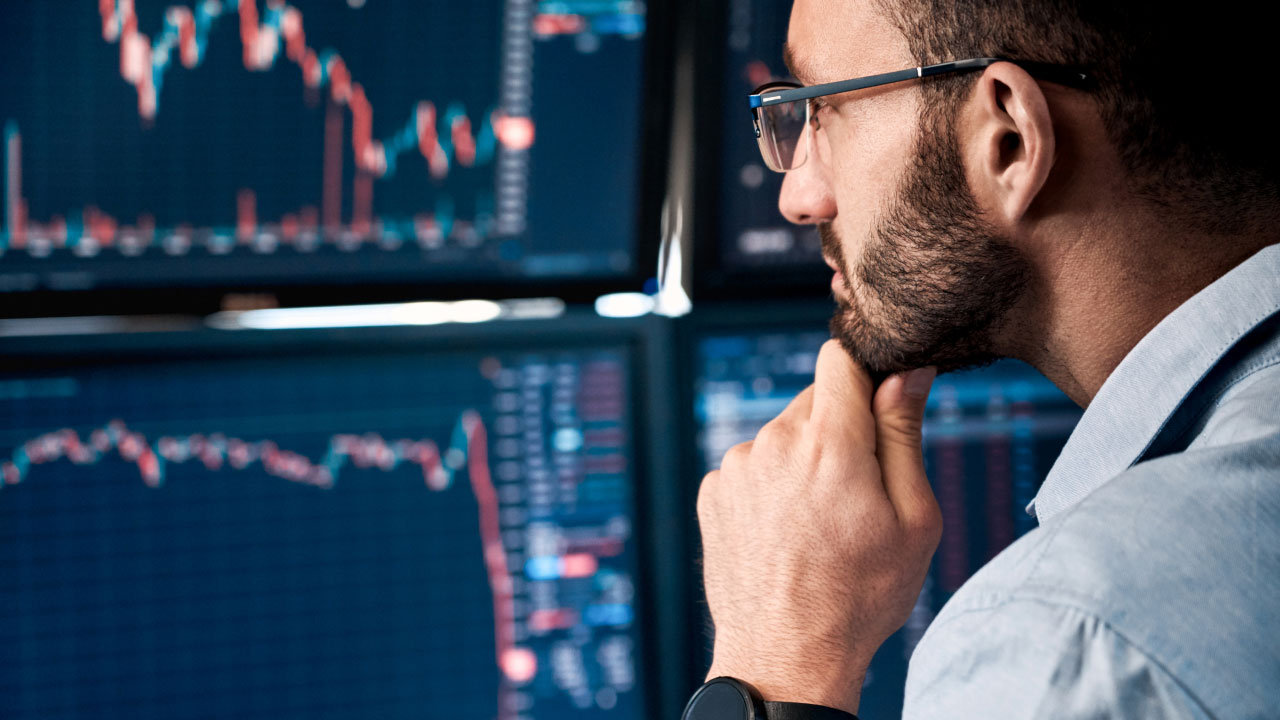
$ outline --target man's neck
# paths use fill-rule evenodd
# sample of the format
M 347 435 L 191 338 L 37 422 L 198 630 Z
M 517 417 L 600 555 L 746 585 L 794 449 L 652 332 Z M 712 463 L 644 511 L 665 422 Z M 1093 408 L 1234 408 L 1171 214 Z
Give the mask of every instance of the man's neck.
M 1111 373 L 1140 340 L 1176 308 L 1262 248 L 1274 242 L 1276 238 L 1240 238 L 1166 237 L 1146 242 L 1133 242 L 1115 233 L 1103 243 L 1099 238 L 1081 237 L 1053 261 L 1054 272 L 1044 273 L 1037 291 L 1032 320 L 1020 335 L 1043 340 L 1038 344 L 1021 343 L 1014 355 L 1036 367 L 1078 404 L 1087 407 Z

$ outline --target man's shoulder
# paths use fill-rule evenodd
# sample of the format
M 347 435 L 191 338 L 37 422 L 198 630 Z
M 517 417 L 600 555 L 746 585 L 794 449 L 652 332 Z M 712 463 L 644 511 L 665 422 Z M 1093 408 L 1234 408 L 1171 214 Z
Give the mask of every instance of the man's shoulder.
M 943 651 L 978 624 L 1033 635 L 1048 617 L 1113 635 L 1214 710 L 1248 708 L 1276 702 L 1273 678 L 1280 676 L 1280 604 L 1274 600 L 1280 593 L 1280 429 L 1267 423 L 1243 422 L 1235 433 L 1216 421 L 1202 429 L 1217 435 L 1182 452 L 1135 465 L 1013 545 L 984 568 L 952 598 L 928 633 L 920 651 Z M 1216 413 L 1276 412 L 1275 407 L 1258 409 L 1258 391 L 1274 399 L 1274 386 L 1267 381 L 1246 385 L 1223 400 Z M 1085 638 L 1083 631 L 1063 636 Z
M 1156 457 L 1128 468 L 1059 511 L 984 567 L 949 601 L 925 635 L 912 659 L 907 704 L 921 711 L 931 707 L 924 698 L 963 692 L 971 705 L 989 697 L 991 715 L 1038 717 L 1029 705 L 1110 709 L 1138 717 L 1266 716 L 1280 703 L 1280 652 L 1280 521 L 1280 334 L 1259 332 L 1191 396 L 1160 432 L 1165 449 L 1149 448 Z M 964 687 L 953 688 L 956 672 L 965 673 Z
M 1181 613 L 1208 614 L 1215 621 L 1203 628 L 1219 634 L 1243 616 L 1231 614 L 1230 608 L 1253 601 L 1280 622 L 1280 604 L 1273 601 L 1280 589 L 1280 428 L 1271 428 L 1263 435 L 1232 439 L 1229 433 L 1183 452 L 1139 464 L 1122 473 L 1039 530 L 1042 535 L 1031 542 L 1035 562 L 1019 578 L 1020 592 L 1051 592 L 1056 597 L 1069 596 L 1119 625 L 1141 625 L 1176 607 Z M 1168 628 L 1169 618 L 1159 618 L 1157 624 Z M 992 565 L 993 576 L 999 574 L 1000 565 Z

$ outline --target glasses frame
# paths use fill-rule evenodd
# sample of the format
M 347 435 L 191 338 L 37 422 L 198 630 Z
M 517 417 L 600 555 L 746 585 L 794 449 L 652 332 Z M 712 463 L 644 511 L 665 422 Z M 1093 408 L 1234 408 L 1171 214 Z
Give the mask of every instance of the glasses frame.
M 980 70 L 999 62 L 1009 62 L 1022 68 L 1034 77 L 1079 89 L 1091 89 L 1094 83 L 1093 76 L 1080 69 L 1045 63 L 994 57 L 982 57 L 914 67 L 898 71 L 808 86 L 783 81 L 771 82 L 756 88 L 748 97 L 756 140 L 763 142 L 762 113 L 764 108 L 837 94 L 940 75 Z M 784 173 L 802 166 L 808 156 L 807 150 L 804 159 L 789 168 L 781 169 L 773 167 L 762 147 L 766 166 L 775 171 Z M 806 131 L 810 126 L 810 103 L 805 102 Z

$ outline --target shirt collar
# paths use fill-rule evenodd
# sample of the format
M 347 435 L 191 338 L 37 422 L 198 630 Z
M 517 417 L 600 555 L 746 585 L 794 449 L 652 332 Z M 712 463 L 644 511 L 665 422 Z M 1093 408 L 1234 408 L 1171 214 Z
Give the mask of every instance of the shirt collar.
M 1106 380 L 1080 420 L 1028 510 L 1042 523 L 1069 507 L 1138 461 L 1179 405 L 1231 347 L 1257 325 L 1280 310 L 1280 244 L 1266 247 L 1179 306 L 1151 330 L 1126 356 Z

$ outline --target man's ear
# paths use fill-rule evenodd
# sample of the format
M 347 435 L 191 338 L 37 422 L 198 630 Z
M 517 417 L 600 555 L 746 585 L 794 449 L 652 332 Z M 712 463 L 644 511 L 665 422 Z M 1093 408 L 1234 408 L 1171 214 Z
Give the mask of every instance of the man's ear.
M 962 140 L 971 186 L 981 205 L 998 217 L 1002 224 L 1014 225 L 1022 220 L 1048 180 L 1055 158 L 1055 135 L 1046 97 L 1037 82 L 1024 70 L 1013 63 L 1001 62 L 988 67 L 979 78 L 968 100 L 962 132 L 965 136 Z

